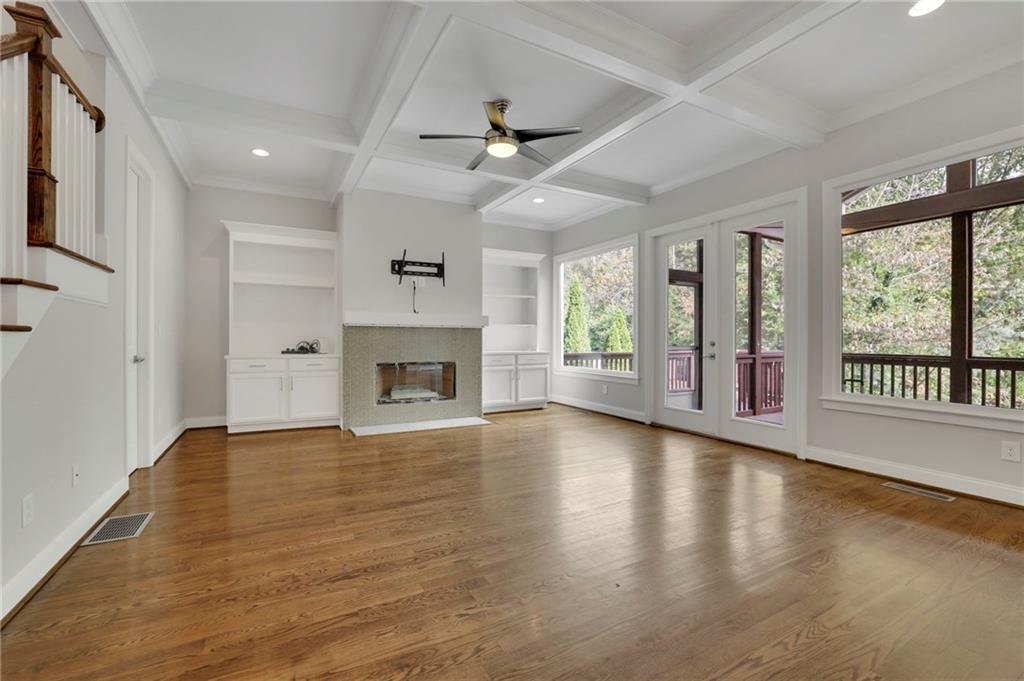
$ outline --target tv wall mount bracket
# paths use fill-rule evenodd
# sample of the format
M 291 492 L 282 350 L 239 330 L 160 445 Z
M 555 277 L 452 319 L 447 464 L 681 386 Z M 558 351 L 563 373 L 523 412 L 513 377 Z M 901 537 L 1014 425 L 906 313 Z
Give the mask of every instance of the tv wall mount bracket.
M 437 263 L 421 261 L 407 260 L 407 249 L 403 249 L 403 254 L 401 259 L 391 259 L 391 274 L 399 276 L 399 285 L 401 285 L 404 277 L 429 277 L 440 278 L 442 281 L 442 286 L 446 286 L 445 273 L 445 254 L 442 252 L 441 262 Z

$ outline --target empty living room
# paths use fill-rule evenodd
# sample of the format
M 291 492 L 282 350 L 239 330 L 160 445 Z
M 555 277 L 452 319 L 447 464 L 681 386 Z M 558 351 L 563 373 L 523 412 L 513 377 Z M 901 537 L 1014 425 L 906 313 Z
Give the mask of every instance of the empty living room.
M 193 681 L 1024 681 L 1024 1 L 1018 0 L 463 0 L 6 0 L 0 16 L 0 671 L 2 680 Z

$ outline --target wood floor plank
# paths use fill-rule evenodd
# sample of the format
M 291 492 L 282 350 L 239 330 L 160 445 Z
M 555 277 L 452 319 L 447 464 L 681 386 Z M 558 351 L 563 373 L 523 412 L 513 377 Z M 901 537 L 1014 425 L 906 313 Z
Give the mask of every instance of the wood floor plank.
M 1024 673 L 1024 511 L 968 498 L 946 504 L 881 487 L 878 478 L 559 406 L 540 412 L 495 415 L 493 426 L 356 439 L 336 428 L 229 436 L 221 429 L 190 431 L 152 469 L 137 471 L 118 513 L 152 510 L 157 514 L 139 539 L 79 549 L 3 631 L 0 670 L 4 680 L 37 679 L 286 679 L 466 681 L 634 681 L 743 680 L 1020 681 Z

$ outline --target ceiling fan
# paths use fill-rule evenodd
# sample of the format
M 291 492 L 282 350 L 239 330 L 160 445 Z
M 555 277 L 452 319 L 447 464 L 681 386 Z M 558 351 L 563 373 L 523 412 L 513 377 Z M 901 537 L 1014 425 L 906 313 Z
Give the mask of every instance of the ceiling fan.
M 507 158 L 519 153 L 545 166 L 550 166 L 552 161 L 526 143 L 533 141 L 552 137 L 577 134 L 583 130 L 578 126 L 566 127 L 524 129 L 515 130 L 506 124 L 505 116 L 511 107 L 511 103 L 508 99 L 482 102 L 491 128 L 483 135 L 437 134 L 420 134 L 419 139 L 484 139 L 485 147 L 467 166 L 468 171 L 476 169 L 488 155 L 500 158 Z

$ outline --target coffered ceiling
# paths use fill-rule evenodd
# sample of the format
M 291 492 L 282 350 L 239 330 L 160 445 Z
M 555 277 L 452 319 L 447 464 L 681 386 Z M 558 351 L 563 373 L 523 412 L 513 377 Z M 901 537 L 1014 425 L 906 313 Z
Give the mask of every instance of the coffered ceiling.
M 83 5 L 109 51 L 119 60 L 188 181 L 326 199 L 363 187 L 474 205 L 488 221 L 555 230 L 625 205 L 641 205 L 654 195 L 789 147 L 807 148 L 822 143 L 825 133 L 1024 60 L 1024 2 L 949 2 L 933 14 L 915 19 L 906 14 L 911 2 L 466 2 L 411 4 L 396 2 L 89 2 Z M 421 141 L 420 132 L 482 134 L 488 125 L 480 102 L 501 97 L 513 101 L 508 119 L 514 127 L 583 126 L 583 134 L 534 143 L 554 164 L 547 168 L 522 157 L 488 159 L 474 172 L 464 167 L 482 147 L 476 140 Z M 259 159 L 249 152 L 259 146 L 271 154 Z

